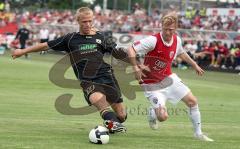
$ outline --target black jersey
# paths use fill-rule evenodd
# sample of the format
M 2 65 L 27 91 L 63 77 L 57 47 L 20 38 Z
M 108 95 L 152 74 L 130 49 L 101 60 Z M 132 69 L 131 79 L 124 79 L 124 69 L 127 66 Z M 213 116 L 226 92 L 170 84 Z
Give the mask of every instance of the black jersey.
M 16 40 L 18 37 L 20 41 L 24 41 L 28 39 L 29 37 L 30 31 L 29 30 L 25 28 L 22 28 L 18 30 L 16 37 Z
M 97 79 L 103 76 L 112 74 L 112 68 L 110 64 L 105 63 L 103 59 L 104 53 L 109 52 L 110 54 L 112 50 L 116 48 L 116 43 L 111 40 L 111 38 L 105 38 L 104 35 L 98 32 L 94 35 L 82 35 L 78 32 L 73 32 L 75 33 L 70 33 L 55 40 L 53 40 L 48 42 L 48 46 L 52 49 L 58 51 L 65 51 L 69 54 L 72 66 L 75 73 L 78 79 L 83 80 L 92 80 Z

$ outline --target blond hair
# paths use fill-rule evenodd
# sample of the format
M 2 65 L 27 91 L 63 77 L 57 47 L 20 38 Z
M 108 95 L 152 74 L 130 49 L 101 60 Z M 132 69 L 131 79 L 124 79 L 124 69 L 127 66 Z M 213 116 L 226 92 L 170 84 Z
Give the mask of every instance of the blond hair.
M 176 12 L 174 11 L 172 12 L 166 13 L 162 18 L 161 23 L 162 21 L 162 26 L 168 26 L 174 24 L 175 24 L 175 25 L 177 29 L 178 23 L 178 17 Z
M 79 8 L 76 12 L 76 13 L 75 17 L 78 22 L 80 18 L 80 15 L 84 14 L 85 15 L 93 14 L 93 13 L 92 9 L 91 9 L 87 7 L 83 7 Z

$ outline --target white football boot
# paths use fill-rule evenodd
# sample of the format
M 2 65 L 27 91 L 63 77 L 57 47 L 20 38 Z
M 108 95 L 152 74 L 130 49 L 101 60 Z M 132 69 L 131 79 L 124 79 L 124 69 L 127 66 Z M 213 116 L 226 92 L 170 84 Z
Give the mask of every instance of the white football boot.
M 197 139 L 203 141 L 212 142 L 215 141 L 207 136 L 208 135 L 203 134 L 196 134 L 193 136 Z
M 158 127 L 158 121 L 156 117 L 155 111 L 151 106 L 148 111 L 148 120 L 150 128 L 154 130 L 158 129 L 159 125 Z

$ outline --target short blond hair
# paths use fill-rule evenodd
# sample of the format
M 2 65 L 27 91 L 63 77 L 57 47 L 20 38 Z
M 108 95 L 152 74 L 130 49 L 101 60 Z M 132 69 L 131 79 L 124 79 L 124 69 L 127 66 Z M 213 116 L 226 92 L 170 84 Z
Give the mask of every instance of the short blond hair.
M 178 16 L 176 12 L 174 11 L 172 12 L 166 13 L 162 18 L 161 23 L 162 21 L 162 26 L 168 26 L 174 24 L 175 24 L 175 25 L 177 29 L 178 23 Z
M 92 9 L 91 9 L 87 7 L 83 7 L 79 8 L 76 12 L 76 13 L 75 17 L 78 22 L 80 18 L 80 15 L 84 14 L 85 15 L 93 14 L 93 13 Z

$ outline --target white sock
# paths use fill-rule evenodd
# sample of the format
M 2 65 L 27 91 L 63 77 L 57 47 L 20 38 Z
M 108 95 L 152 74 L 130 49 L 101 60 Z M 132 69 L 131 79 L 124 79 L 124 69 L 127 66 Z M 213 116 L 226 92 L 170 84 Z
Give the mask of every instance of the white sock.
M 198 106 L 199 105 L 195 105 L 194 107 L 189 108 L 189 116 L 192 122 L 195 134 L 198 135 L 202 134 L 201 125 L 201 117 L 200 112 Z
M 149 114 L 152 120 L 156 119 L 157 118 L 156 115 L 155 110 L 151 105 L 149 109 Z

